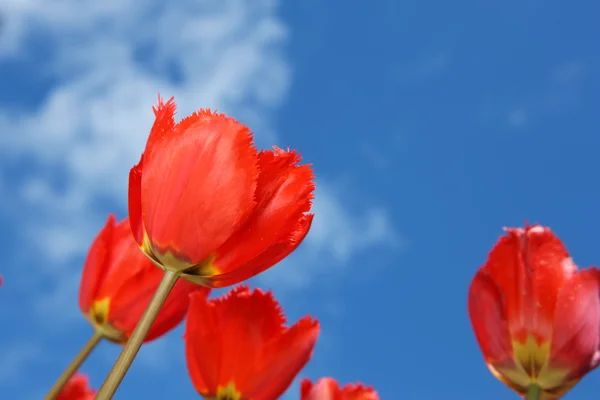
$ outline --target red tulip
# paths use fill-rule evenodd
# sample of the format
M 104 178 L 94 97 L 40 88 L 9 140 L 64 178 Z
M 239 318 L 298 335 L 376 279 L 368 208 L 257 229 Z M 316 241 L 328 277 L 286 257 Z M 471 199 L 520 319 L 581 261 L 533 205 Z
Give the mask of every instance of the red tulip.
M 283 394 L 292 382 L 294 378 L 310 359 L 320 330 L 318 322 L 307 316 L 301 319 L 294 325 L 288 328 L 284 327 L 285 318 L 281 309 L 271 293 L 255 289 L 252 293 L 247 286 L 238 286 L 230 291 L 228 295 L 218 299 L 208 300 L 201 294 L 192 294 L 184 338 L 187 364 L 191 379 L 197 391 L 205 398 L 232 399 L 274 400 Z
M 364 386 L 360 384 L 349 384 L 340 388 L 337 381 L 331 378 L 326 377 L 320 379 L 314 384 L 308 379 L 303 380 L 301 384 L 301 400 L 379 400 L 379 396 L 373 388 Z
M 55 400 L 93 400 L 95 396 L 96 393 L 97 392 L 90 388 L 89 383 L 89 379 L 85 374 L 79 373 L 75 373 L 64 386 L 61 391 L 58 395 Z
M 140 162 L 130 171 L 129 192 L 129 207 L 131 227 L 137 242 L 146 254 L 163 268 L 181 272 L 184 278 L 199 284 L 212 287 L 224 287 L 238 283 L 263 271 L 280 261 L 296 249 L 309 231 L 313 216 L 309 214 L 314 188 L 314 177 L 309 165 L 299 165 L 300 157 L 296 152 L 277 149 L 259 152 L 254 148 L 252 135 L 248 128 L 229 117 L 202 109 L 176 124 L 174 120 L 175 104 L 172 98 L 166 104 L 159 98 L 158 106 L 154 108 L 156 119 Z
M 158 268 L 141 252 L 132 236 L 128 219 L 117 223 L 111 214 L 106 224 L 93 242 L 86 260 L 80 286 L 79 302 L 81 310 L 91 323 L 105 338 L 118 343 L 124 343 L 131 334 L 155 291 L 163 275 L 163 271 Z M 189 303 L 189 293 L 200 290 L 206 295 L 209 290 L 181 280 L 175 286 L 145 339 L 146 342 L 161 336 L 176 326 L 184 319 Z
M 556 399 L 562 396 L 587 373 L 598 365 L 600 358 L 599 346 L 600 336 L 600 271 L 595 268 L 578 270 L 561 241 L 547 228 L 537 225 L 524 228 L 506 229 L 506 233 L 493 248 L 485 265 L 479 269 L 471 284 L 468 300 L 469 313 L 476 337 L 490 371 L 495 376 L 520 395 L 540 391 L 539 399 Z

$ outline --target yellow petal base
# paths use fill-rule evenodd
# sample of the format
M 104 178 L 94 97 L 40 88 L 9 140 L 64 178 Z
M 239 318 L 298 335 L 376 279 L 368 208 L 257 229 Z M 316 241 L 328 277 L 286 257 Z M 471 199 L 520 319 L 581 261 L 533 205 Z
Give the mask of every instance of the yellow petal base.
M 527 395 L 529 389 L 532 385 L 540 388 L 539 400 L 551 400 L 561 397 L 577 383 L 580 379 L 570 379 L 570 370 L 562 368 L 551 367 L 549 364 L 550 348 L 550 341 L 539 343 L 531 334 L 524 342 L 512 341 L 514 366 L 504 367 L 488 363 L 489 370 L 500 380 L 518 393 L 523 396 Z
M 121 331 L 117 329 L 108 322 L 108 318 L 110 306 L 110 298 L 104 298 L 104 299 L 95 301 L 91 307 L 89 313 L 86 317 L 96 330 L 99 333 L 106 339 L 118 344 L 125 344 L 128 338 Z

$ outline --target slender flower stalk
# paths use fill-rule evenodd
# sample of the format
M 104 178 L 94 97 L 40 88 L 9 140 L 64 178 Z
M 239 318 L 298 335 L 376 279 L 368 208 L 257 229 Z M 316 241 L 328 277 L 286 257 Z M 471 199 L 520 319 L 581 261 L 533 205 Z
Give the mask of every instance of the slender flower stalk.
M 527 391 L 526 400 L 539 400 L 541 395 L 541 388 L 539 385 L 535 384 L 530 384 Z
M 100 332 L 96 330 L 88 341 L 67 367 L 43 399 L 46 400 L 54 400 L 59 396 L 63 388 L 64 387 L 97 345 L 103 337 L 103 336 Z
M 153 323 L 171 291 L 179 278 L 179 273 L 171 270 L 165 270 L 163 277 L 155 293 L 130 337 L 124 347 L 121 353 L 98 392 L 96 396 L 96 400 L 111 400 L 139 351 Z

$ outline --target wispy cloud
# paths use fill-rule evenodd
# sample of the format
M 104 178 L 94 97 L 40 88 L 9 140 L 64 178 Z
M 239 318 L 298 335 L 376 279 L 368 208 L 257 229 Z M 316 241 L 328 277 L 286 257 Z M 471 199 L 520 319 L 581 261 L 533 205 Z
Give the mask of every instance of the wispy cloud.
M 583 77 L 586 69 L 585 65 L 582 61 L 578 60 L 574 60 L 560 65 L 553 70 L 551 74 L 551 80 L 556 84 L 562 86 L 567 86 L 578 85 Z
M 353 193 L 339 188 L 328 182 L 317 182 L 317 191 L 313 209 L 315 217 L 311 231 L 298 251 L 275 267 L 260 275 L 259 279 L 268 286 L 274 285 L 288 289 L 298 289 L 305 288 L 312 280 L 325 274 L 349 272 L 348 269 L 355 267 L 351 262 L 352 257 L 379 246 L 400 250 L 404 244 L 404 240 L 393 225 L 385 208 L 376 205 L 372 205 L 358 212 L 345 206 L 342 199 L 353 195 Z
M 562 64 L 556 67 L 550 74 L 550 82 L 549 87 L 544 100 L 546 111 L 555 111 L 570 107 L 578 102 L 579 95 L 582 84 L 586 76 L 586 64 L 580 60 L 574 60 Z
M 573 60 L 559 65 L 552 69 L 547 78 L 547 82 L 543 90 L 529 95 L 527 100 L 519 99 L 519 106 L 512 106 L 505 115 L 507 124 L 512 127 L 517 128 L 523 127 L 540 117 L 552 113 L 565 111 L 577 103 L 582 83 L 585 78 L 586 70 L 585 63 L 579 60 Z
M 6 11 L 8 27 L 1 39 L 5 57 L 18 58 L 34 50 L 27 40 L 35 32 L 46 32 L 54 38 L 54 51 L 38 74 L 50 74 L 61 82 L 48 91 L 40 108 L 24 111 L 0 110 L 0 130 L 12 133 L 0 139 L 9 156 L 3 165 L 15 165 L 24 160 L 29 162 L 17 182 L 5 182 L 12 190 L 8 195 L 20 203 L 23 214 L 31 216 L 21 225 L 25 233 L 54 264 L 66 263 L 85 252 L 91 239 L 101 224 L 107 209 L 125 209 L 128 170 L 139 158 L 153 118 L 151 108 L 159 91 L 166 96 L 175 95 L 179 105 L 179 114 L 184 115 L 199 107 L 209 107 L 230 113 L 250 125 L 257 133 L 258 141 L 271 142 L 269 116 L 271 108 L 284 98 L 290 75 L 288 65 L 280 52 L 287 33 L 284 25 L 275 17 L 276 3 L 269 1 L 248 2 L 244 1 L 206 2 L 180 1 L 167 3 L 156 1 L 138 3 L 129 1 L 85 2 L 70 0 L 56 5 L 41 1 L 30 0 L 18 7 L 15 2 Z

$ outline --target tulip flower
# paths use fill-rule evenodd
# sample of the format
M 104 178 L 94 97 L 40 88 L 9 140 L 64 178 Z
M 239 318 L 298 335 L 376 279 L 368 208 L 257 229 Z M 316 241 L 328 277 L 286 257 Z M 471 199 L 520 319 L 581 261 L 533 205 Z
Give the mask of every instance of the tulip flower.
M 177 271 L 182 277 L 198 284 L 213 287 L 225 287 L 241 282 L 276 264 L 297 248 L 309 231 L 313 216 L 309 213 L 315 185 L 313 173 L 308 165 L 299 165 L 300 157 L 296 152 L 278 149 L 257 152 L 250 129 L 232 118 L 206 110 L 201 110 L 175 124 L 174 117 L 176 107 L 173 98 L 166 103 L 159 97 L 158 107 L 153 108 L 156 118 L 140 161 L 130 172 L 129 195 L 129 208 L 131 227 L 137 242 L 145 253 L 162 268 Z
M 193 384 L 200 395 L 207 399 L 237 399 L 274 400 L 283 394 L 292 382 L 294 378 L 310 359 L 320 329 L 317 321 L 307 316 L 301 319 L 292 327 L 285 327 L 285 318 L 279 305 L 270 292 L 265 293 L 259 289 L 252 291 L 246 286 L 238 286 L 221 298 L 209 300 L 201 294 L 192 294 L 185 329 L 185 351 L 188 369 Z
M 373 388 L 364 386 L 361 384 L 349 384 L 340 388 L 338 382 L 331 378 L 320 378 L 314 385 L 309 379 L 304 379 L 301 383 L 301 395 L 300 400 L 379 400 L 379 396 Z
M 155 119 L 144 151 L 138 164 L 131 169 L 129 179 L 129 210 L 131 229 L 140 248 L 156 265 L 165 271 L 160 285 L 146 311 L 98 393 L 99 400 L 107 400 L 112 397 L 136 355 L 149 328 L 174 284 L 180 277 L 199 285 L 216 288 L 229 286 L 250 278 L 279 262 L 297 248 L 309 231 L 313 216 L 309 214 L 315 185 L 312 171 L 308 165 L 299 165 L 300 157 L 296 152 L 277 149 L 257 152 L 250 129 L 232 118 L 206 110 L 200 110 L 176 123 L 174 117 L 176 107 L 172 97 L 166 104 L 159 96 L 158 105 L 153 108 Z
M 132 333 L 162 279 L 163 273 L 141 252 L 132 235 L 128 218 L 117 223 L 114 216 L 110 215 L 106 224 L 92 243 L 85 263 L 80 285 L 79 304 L 82 312 L 94 328 L 94 334 L 58 380 L 46 398 L 53 399 L 62 387 L 101 340 L 105 339 L 118 344 L 125 344 Z M 182 280 L 176 283 L 169 297 L 143 340 L 147 342 L 156 339 L 177 326 L 185 317 L 189 303 L 189 293 L 200 291 L 206 296 L 210 290 Z
M 494 376 L 520 395 L 530 399 L 558 399 L 574 386 L 582 377 L 596 367 L 600 360 L 600 271 L 595 268 L 578 270 L 560 239 L 555 236 L 549 228 L 537 225 L 507 229 L 490 253 L 486 264 L 479 269 L 471 284 L 468 297 L 468 309 L 475 335 L 488 367 Z
M 86 260 L 81 280 L 79 303 L 81 310 L 98 333 L 104 338 L 123 345 L 130 336 L 162 278 L 163 274 L 140 250 L 132 236 L 128 219 L 116 222 L 115 217 L 110 215 L 106 224 L 93 243 Z M 184 281 L 179 281 L 175 285 L 164 306 L 144 339 L 147 342 L 161 336 L 178 325 L 185 317 L 189 303 L 189 293 L 200 290 L 206 294 L 210 290 Z
M 96 392 L 90 388 L 89 383 L 88 377 L 84 374 L 80 373 L 75 373 L 69 380 L 62 389 L 56 398 L 56 400 L 94 400 Z

